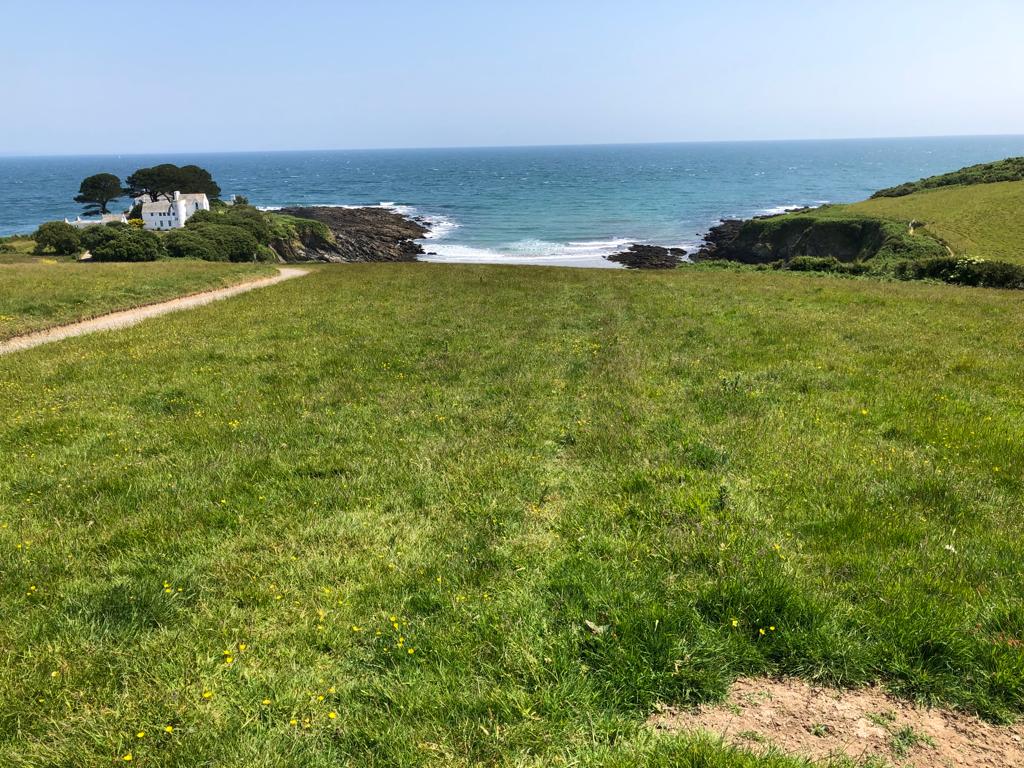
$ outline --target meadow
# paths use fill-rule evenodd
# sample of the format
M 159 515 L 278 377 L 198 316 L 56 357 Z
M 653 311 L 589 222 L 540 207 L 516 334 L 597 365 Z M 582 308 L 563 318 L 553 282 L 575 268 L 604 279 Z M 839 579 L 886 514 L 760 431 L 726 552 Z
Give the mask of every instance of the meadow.
M 109 264 L 75 263 L 66 259 L 30 256 L 29 249 L 20 249 L 14 253 L 0 254 L 0 340 L 25 333 L 204 290 L 218 288 L 274 273 L 274 267 L 248 264 L 214 263 L 185 260 L 172 260 L 134 264 Z
M 783 674 L 843 687 L 880 681 L 901 696 L 1006 721 L 1024 712 L 1024 494 L 1024 406 L 1019 395 L 1024 307 L 1014 292 L 697 266 L 662 273 L 416 264 L 316 266 L 307 277 L 119 332 L 69 340 L 0 359 L 0 765 L 151 766 L 797 766 L 793 759 L 752 757 L 695 737 L 654 736 L 643 723 L 659 703 L 683 706 L 719 699 L 739 675 Z
M 921 191 L 908 196 L 875 198 L 841 208 L 850 213 L 904 221 L 915 219 L 925 223 L 928 230 L 946 242 L 956 255 L 1024 264 L 1024 222 L 1020 214 L 1024 207 L 1024 181 L 1015 181 L 963 186 L 953 186 Z

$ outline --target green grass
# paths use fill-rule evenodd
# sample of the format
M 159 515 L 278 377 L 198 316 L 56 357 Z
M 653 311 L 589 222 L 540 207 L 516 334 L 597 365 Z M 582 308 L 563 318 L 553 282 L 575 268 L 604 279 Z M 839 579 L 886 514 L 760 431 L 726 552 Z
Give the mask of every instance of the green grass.
M 0 339 L 99 315 L 112 311 L 155 302 L 207 289 L 225 286 L 274 272 L 273 267 L 187 261 L 165 261 L 135 264 L 104 264 L 76 263 L 68 259 L 38 258 L 15 254 L 7 263 L 0 261 Z
M 101 337 L 85 337 L 0 359 L 0 688 L 0 765 L 110 766 L 129 752 L 138 766 L 431 765 L 796 766 L 780 758 L 753 758 L 706 741 L 648 735 L 642 724 L 658 701 L 680 706 L 718 699 L 737 675 L 788 674 L 839 686 L 881 680 L 901 695 L 1007 719 L 1024 711 L 1022 470 L 1024 426 L 1020 381 L 1024 310 L 1015 293 L 696 267 L 658 274 L 392 263 L 322 268 L 299 280 Z
M 928 230 L 946 242 L 956 255 L 1018 263 L 1024 262 L 1024 182 L 1002 182 L 967 186 L 957 186 L 919 192 L 905 197 L 873 199 L 841 208 L 850 213 L 899 220 L 905 223 L 914 218 L 925 223 Z
M 0 265 L 16 263 L 37 262 L 39 257 L 33 254 L 36 245 L 35 241 L 27 237 L 17 236 L 0 238 Z

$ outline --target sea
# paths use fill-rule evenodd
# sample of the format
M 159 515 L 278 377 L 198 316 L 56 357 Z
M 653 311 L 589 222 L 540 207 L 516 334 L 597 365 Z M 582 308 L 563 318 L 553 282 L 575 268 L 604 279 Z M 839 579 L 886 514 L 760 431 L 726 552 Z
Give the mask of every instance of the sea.
M 381 206 L 427 220 L 432 230 L 424 244 L 429 260 L 460 263 L 507 263 L 590 267 L 615 266 L 603 257 L 636 242 L 695 249 L 704 233 L 719 220 L 782 212 L 788 208 L 857 201 L 878 189 L 973 164 L 1024 155 L 1024 136 L 533 147 L 29 157 L 0 156 L 0 235 L 31 232 L 42 221 L 76 217 L 80 208 L 72 201 L 82 177 L 107 171 L 123 178 L 136 169 L 161 163 L 196 164 L 209 169 L 227 197 L 238 194 L 267 209 L 291 205 Z

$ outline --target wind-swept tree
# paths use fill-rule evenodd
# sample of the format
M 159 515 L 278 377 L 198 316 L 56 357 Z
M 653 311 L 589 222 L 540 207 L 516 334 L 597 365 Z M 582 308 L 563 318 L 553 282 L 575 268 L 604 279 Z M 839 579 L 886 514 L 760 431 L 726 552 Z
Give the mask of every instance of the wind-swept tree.
M 115 175 L 108 173 L 101 173 L 86 178 L 81 183 L 78 195 L 74 198 L 75 202 L 85 205 L 84 214 L 88 215 L 109 214 L 108 205 L 111 201 L 124 196 L 126 192 L 123 188 L 120 179 Z
M 181 167 L 171 164 L 163 164 L 152 167 L 139 169 L 126 178 L 129 194 L 133 197 L 148 195 L 154 202 L 162 195 L 170 196 L 176 191 L 184 193 L 205 193 L 212 201 L 219 198 L 221 190 L 207 170 L 195 165 L 189 165 Z

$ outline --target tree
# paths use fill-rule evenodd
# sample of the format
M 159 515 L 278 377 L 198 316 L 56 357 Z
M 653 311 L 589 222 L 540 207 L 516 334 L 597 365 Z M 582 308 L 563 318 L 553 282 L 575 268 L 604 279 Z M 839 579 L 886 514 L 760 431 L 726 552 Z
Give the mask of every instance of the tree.
M 48 222 L 41 225 L 32 236 L 36 243 L 35 249 L 37 253 L 42 253 L 49 249 L 59 255 L 70 255 L 76 253 L 80 245 L 80 234 L 78 229 L 65 222 Z
M 109 202 L 124 196 L 125 192 L 118 177 L 109 173 L 101 173 L 86 178 L 81 182 L 79 194 L 73 199 L 77 202 L 85 205 L 84 213 L 88 215 L 105 214 L 109 213 L 108 206 Z
M 126 179 L 129 194 L 133 197 L 148 195 L 154 202 L 162 195 L 170 196 L 176 191 L 184 193 L 205 193 L 211 201 L 219 199 L 221 190 L 208 171 L 195 165 L 189 165 L 181 167 L 171 164 L 163 164 L 152 167 L 138 169 Z

